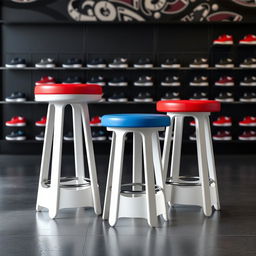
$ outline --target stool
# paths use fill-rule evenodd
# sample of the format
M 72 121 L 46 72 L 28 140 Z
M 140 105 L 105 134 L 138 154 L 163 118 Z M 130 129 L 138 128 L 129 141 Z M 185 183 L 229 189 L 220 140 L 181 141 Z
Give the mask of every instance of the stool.
M 107 127 L 107 130 L 112 131 L 113 133 L 107 181 L 105 199 L 105 203 L 103 213 L 103 219 L 109 219 L 109 224 L 113 227 L 116 223 L 118 218 L 122 217 L 135 218 L 147 218 L 148 224 L 152 227 L 157 227 L 157 216 L 162 215 L 165 220 L 168 220 L 167 213 L 164 186 L 164 182 L 162 174 L 161 157 L 159 140 L 158 135 L 158 131 L 164 130 L 164 127 L 170 125 L 170 121 L 169 117 L 164 115 L 144 114 L 117 114 L 115 115 L 106 115 L 102 117 L 102 125 Z M 121 185 L 123 158 L 125 142 L 125 137 L 127 133 L 133 133 L 133 174 L 132 183 Z M 142 184 L 142 163 L 144 159 L 144 166 L 145 184 Z
M 219 102 L 215 101 L 201 100 L 175 100 L 173 101 L 159 101 L 157 104 L 157 110 L 160 112 L 167 112 L 167 114 L 171 119 L 171 126 L 166 129 L 162 161 L 163 167 L 164 177 L 167 178 L 167 171 L 169 163 L 169 159 L 172 136 L 173 132 L 173 140 L 171 166 L 170 175 L 166 180 L 166 197 L 171 206 L 175 204 L 196 205 L 203 207 L 204 214 L 209 217 L 212 213 L 212 205 L 216 210 L 220 210 L 217 180 L 210 127 L 209 116 L 211 112 L 219 112 L 221 107 Z M 183 126 L 184 117 L 194 117 L 196 124 L 196 136 L 198 160 L 199 172 L 199 177 L 194 177 L 180 176 L 180 165 L 182 138 Z
M 99 101 L 102 95 L 102 91 L 101 87 L 97 85 L 79 84 L 44 84 L 35 86 L 35 100 L 42 102 L 49 102 L 48 108 L 47 119 L 41 165 L 36 210 L 40 211 L 44 208 L 48 208 L 50 218 L 55 218 L 59 209 L 65 208 L 94 207 L 94 210 L 97 215 L 101 214 L 101 209 L 95 162 L 94 153 L 91 135 L 91 130 L 89 124 L 89 113 L 87 103 L 92 102 Z M 66 105 L 71 105 L 73 117 L 74 144 L 75 164 L 76 177 L 61 178 L 62 143 L 63 139 L 64 112 Z M 83 132 L 84 135 L 90 179 L 85 177 L 84 168 L 83 139 Z M 50 166 L 51 161 L 51 176 L 48 180 Z

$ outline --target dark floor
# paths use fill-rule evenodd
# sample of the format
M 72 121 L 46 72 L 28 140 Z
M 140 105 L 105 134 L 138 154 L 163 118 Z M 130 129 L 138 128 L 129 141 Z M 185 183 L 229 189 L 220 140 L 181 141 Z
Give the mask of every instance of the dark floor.
M 62 210 L 58 217 L 55 221 L 49 219 L 47 213 L 35 213 L 35 206 L 40 158 L 31 156 L 21 157 L 1 156 L 0 161 L 0 256 L 33 256 L 42 255 L 47 256 L 52 255 L 56 256 L 107 255 L 121 255 L 184 256 L 256 256 L 256 156 L 225 156 L 217 157 L 217 168 L 222 210 L 214 213 L 212 217 L 208 218 L 204 217 L 200 209 L 196 207 L 180 207 L 173 209 L 170 213 L 171 219 L 170 223 L 162 223 L 158 229 L 151 229 L 144 220 L 119 219 L 115 229 L 110 228 L 108 224 L 102 221 L 100 217 L 95 217 L 92 210 L 88 209 L 70 210 Z M 99 177 L 101 186 L 101 195 L 103 196 L 107 162 L 107 157 L 97 157 Z M 192 173 L 197 167 L 192 157 L 185 157 L 183 168 Z M 64 172 L 70 172 L 73 168 L 73 160 L 65 156 Z

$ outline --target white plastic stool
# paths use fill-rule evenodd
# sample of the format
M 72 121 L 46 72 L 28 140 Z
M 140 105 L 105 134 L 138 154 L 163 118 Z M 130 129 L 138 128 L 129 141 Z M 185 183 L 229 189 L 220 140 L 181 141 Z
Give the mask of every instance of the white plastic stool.
M 157 216 L 162 215 L 166 221 L 168 218 L 167 213 L 161 162 L 161 157 L 158 133 L 164 127 L 169 125 L 170 121 L 168 117 L 163 115 L 137 114 L 124 114 L 120 115 L 107 115 L 102 117 L 102 125 L 108 127 L 107 129 L 113 132 L 109 166 L 105 198 L 105 202 L 103 214 L 103 219 L 108 220 L 110 225 L 113 226 L 116 224 L 118 218 L 124 217 L 129 218 L 146 218 L 151 227 L 157 227 Z M 133 133 L 133 182 L 129 184 L 125 184 L 121 185 L 123 158 L 125 142 L 125 137 L 127 133 Z M 145 184 L 142 184 L 142 161 L 144 158 L 144 164 Z
M 217 180 L 214 156 L 213 151 L 209 117 L 211 112 L 220 112 L 220 103 L 216 101 L 192 100 L 178 100 L 176 101 L 161 101 L 157 103 L 157 110 L 161 112 L 167 112 L 167 114 L 171 119 L 171 126 L 166 129 L 162 161 L 164 172 L 164 177 L 167 177 L 166 182 L 166 197 L 170 205 L 180 204 L 185 205 L 193 205 L 202 206 L 205 216 L 210 216 L 212 213 L 212 205 L 216 210 L 220 210 L 220 206 Z M 183 123 L 184 117 L 194 117 L 196 124 L 196 136 L 198 160 L 199 172 L 199 177 L 180 176 L 180 167 L 181 151 L 183 127 Z M 167 174 L 172 136 L 173 133 L 173 140 L 171 166 L 170 175 Z
M 91 130 L 89 124 L 89 113 L 87 103 L 101 100 L 102 92 L 101 86 L 93 85 L 79 84 L 71 85 L 55 84 L 53 85 L 39 85 L 35 87 L 35 100 L 42 102 L 49 102 L 42 158 L 38 190 L 36 210 L 40 211 L 44 208 L 48 208 L 50 218 L 55 218 L 59 209 L 65 208 L 94 207 L 94 210 L 97 215 L 101 214 L 101 209 L 96 169 L 94 153 L 91 135 Z M 72 109 L 73 117 L 74 145 L 75 163 L 75 177 L 65 178 L 61 178 L 61 168 L 62 150 L 63 136 L 64 112 L 66 105 L 71 105 Z M 88 165 L 89 169 L 89 179 L 85 177 L 84 166 L 83 141 L 83 132 L 85 141 Z M 49 180 L 49 175 L 50 163 L 51 161 L 51 176 Z

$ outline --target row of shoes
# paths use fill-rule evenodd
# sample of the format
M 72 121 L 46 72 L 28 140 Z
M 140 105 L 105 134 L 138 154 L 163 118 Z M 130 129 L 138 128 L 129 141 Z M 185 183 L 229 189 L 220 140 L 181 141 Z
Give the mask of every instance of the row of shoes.
M 225 34 L 221 35 L 217 38 L 218 39 L 213 40 L 213 44 L 216 45 L 232 45 L 234 44 L 234 40 L 233 35 Z M 247 34 L 249 35 L 246 35 L 240 40 L 238 42 L 239 45 L 256 45 L 256 35 L 252 34 Z
M 112 63 L 110 63 L 107 65 L 105 60 L 101 58 L 96 58 L 86 65 L 89 68 L 106 68 L 107 66 L 110 68 L 129 68 L 128 58 L 115 58 Z M 8 68 L 23 68 L 27 67 L 26 60 L 19 57 L 15 57 L 9 63 L 5 65 Z M 189 68 L 209 68 L 208 58 L 195 58 L 191 64 L 189 64 Z M 53 68 L 57 66 L 54 59 L 50 58 L 40 59 L 40 62 L 35 64 L 35 68 Z M 141 58 L 132 66 L 135 68 L 153 68 L 154 65 L 150 58 Z M 71 58 L 61 65 L 65 68 L 82 68 L 82 60 L 75 58 Z M 181 64 L 179 63 L 178 59 L 174 58 L 173 59 L 167 58 L 164 62 L 160 64 L 160 67 L 165 68 L 180 68 Z M 231 68 L 236 67 L 231 58 L 225 58 L 219 60 L 219 62 L 215 64 L 215 68 Z M 256 68 L 256 59 L 252 57 L 247 57 L 239 66 L 242 68 Z
M 23 127 L 27 125 L 27 119 L 25 117 L 19 116 L 15 116 L 13 117 L 9 120 L 5 122 L 5 125 L 9 127 Z M 44 117 L 41 117 L 41 119 L 35 122 L 35 126 L 40 127 L 45 127 L 46 125 L 46 116 L 42 116 Z

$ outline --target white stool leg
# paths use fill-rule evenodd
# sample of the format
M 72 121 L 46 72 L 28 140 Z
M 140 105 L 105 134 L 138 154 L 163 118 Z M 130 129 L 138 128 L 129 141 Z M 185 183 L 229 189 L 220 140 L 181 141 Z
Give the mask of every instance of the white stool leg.
M 157 222 L 156 207 L 155 188 L 153 162 L 152 141 L 152 132 L 146 132 L 142 133 L 143 146 L 144 164 L 145 179 L 146 189 L 147 204 L 148 220 L 148 224 L 152 227 L 156 227 L 158 223 Z
M 102 215 L 103 220 L 107 220 L 109 217 L 110 202 L 111 192 L 112 183 L 113 175 L 114 154 L 114 150 L 116 145 L 116 135 L 114 131 L 112 134 L 112 141 L 111 146 L 109 164 L 108 169 L 107 184 L 106 182 L 105 197 L 104 202 L 103 217 Z
M 49 104 L 47 114 L 47 122 L 45 130 L 45 134 L 43 147 L 42 158 L 41 162 L 40 173 L 38 189 L 38 194 L 39 196 L 39 191 L 43 181 L 47 179 L 48 179 L 49 173 L 50 164 L 52 148 L 53 133 L 54 123 L 54 106 L 53 104 Z M 42 209 L 39 204 L 38 198 L 37 197 L 36 210 L 36 211 L 40 211 Z
M 155 170 L 156 183 L 161 189 L 162 187 L 163 198 L 165 207 L 164 210 L 163 217 L 167 222 L 168 218 L 167 207 L 166 203 L 165 192 L 165 182 L 163 179 L 163 169 L 161 163 L 161 154 L 160 145 L 159 136 L 158 132 L 154 132 L 152 136 L 153 157 L 154 168 Z
M 203 207 L 204 214 L 209 217 L 212 213 L 210 194 L 209 182 L 208 167 L 206 151 L 207 151 L 206 146 L 206 140 L 204 122 L 205 117 L 203 116 L 197 116 L 196 118 L 195 116 L 196 126 L 197 150 L 198 154 L 198 158 L 199 174 L 201 182 L 202 195 Z
M 73 120 L 74 143 L 74 149 L 75 165 L 76 177 L 77 177 L 80 184 L 84 182 L 85 175 L 84 164 L 83 144 L 82 128 L 82 124 L 81 119 L 82 121 L 81 113 L 81 109 L 79 105 L 77 104 L 72 104 Z
M 51 182 L 52 197 L 48 199 L 51 200 L 51 205 L 49 209 L 49 214 L 50 218 L 54 219 L 56 217 L 59 206 L 59 188 L 61 168 L 62 152 L 62 144 L 63 130 L 64 112 L 65 106 L 62 104 L 55 104 L 55 108 L 54 129 L 54 135 L 53 148 L 52 161 Z
M 81 106 L 80 104 L 82 115 L 82 119 L 84 131 L 85 141 L 86 148 L 87 158 L 89 169 L 90 179 L 91 183 L 93 200 L 94 204 L 94 208 L 95 214 L 100 215 L 101 213 L 101 208 L 99 190 L 98 185 L 96 168 L 94 152 L 91 134 L 91 129 L 89 123 L 90 122 L 89 118 L 89 114 L 88 105 L 86 104 L 82 104 Z
M 141 135 L 135 132 L 133 134 L 133 171 L 132 182 L 135 183 L 142 183 L 142 140 Z M 140 189 L 140 186 L 134 186 L 134 189 Z
M 212 180 L 214 180 L 214 202 L 211 203 L 214 205 L 215 210 L 220 210 L 220 205 L 218 189 L 217 177 L 216 173 L 215 160 L 214 156 L 213 149 L 212 141 L 210 124 L 209 117 L 205 117 L 204 122 L 206 138 L 206 147 L 207 157 L 208 161 L 209 175 Z
M 121 181 L 122 176 L 123 160 L 125 137 L 126 133 L 122 131 L 116 131 L 116 141 L 114 150 L 114 154 L 113 175 L 112 179 L 111 198 L 110 205 L 109 218 L 109 222 L 110 226 L 114 226 L 116 224 L 118 216 L 119 206 L 120 197 Z

